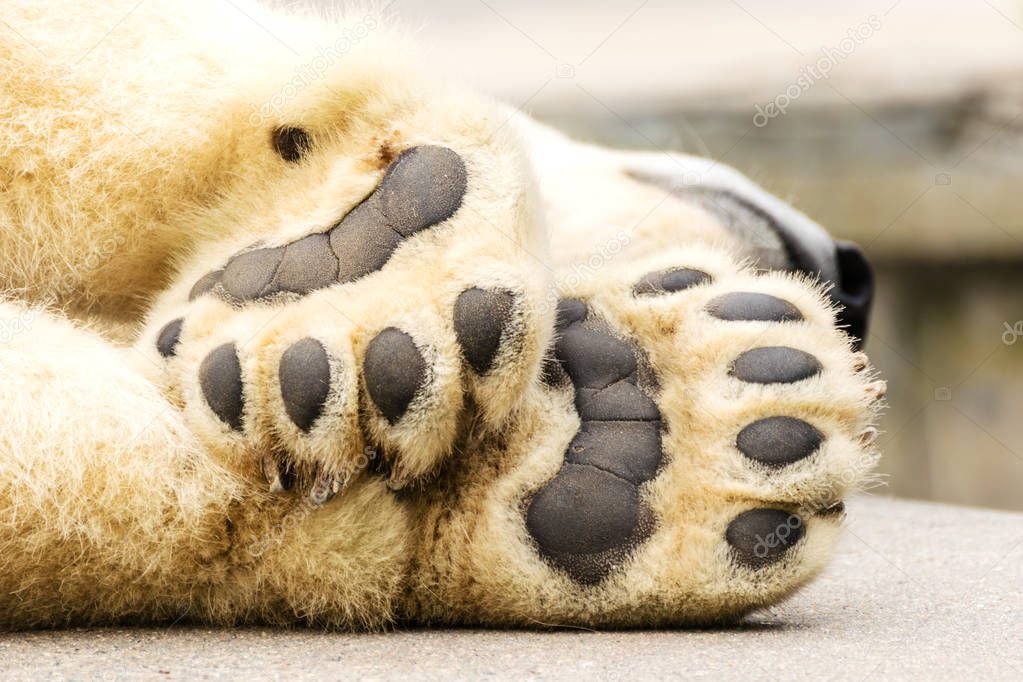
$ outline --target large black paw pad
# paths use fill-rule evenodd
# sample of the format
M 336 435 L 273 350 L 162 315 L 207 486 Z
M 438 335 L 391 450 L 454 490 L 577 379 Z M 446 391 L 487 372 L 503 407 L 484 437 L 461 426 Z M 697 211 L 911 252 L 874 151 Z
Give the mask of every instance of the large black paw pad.
M 544 559 L 580 584 L 597 584 L 605 578 L 653 531 L 653 517 L 640 498 L 639 485 L 653 478 L 662 464 L 661 416 L 656 405 L 637 384 L 637 358 L 633 346 L 613 336 L 603 324 L 586 321 L 588 311 L 584 302 L 566 299 L 559 304 L 557 319 L 559 337 L 554 355 L 575 389 L 575 404 L 582 426 L 565 452 L 565 462 L 559 472 L 532 497 L 527 508 L 526 525 Z
M 758 420 L 748 425 L 740 431 L 736 440 L 736 446 L 746 457 L 772 467 L 782 467 L 813 455 L 821 446 L 825 438 L 816 428 L 804 421 L 789 416 L 775 416 Z
M 406 412 L 414 397 L 427 383 L 427 363 L 410 335 L 394 327 L 381 331 L 368 345 L 363 364 L 364 379 L 371 399 L 390 424 L 396 424 Z
M 310 235 L 279 247 L 254 249 L 235 255 L 221 272 L 210 273 L 199 280 L 190 294 L 191 299 L 215 288 L 235 302 L 244 302 L 266 298 L 280 293 L 305 294 L 338 283 L 350 282 L 376 271 L 385 264 L 404 239 L 450 218 L 460 208 L 467 186 L 467 174 L 464 162 L 458 154 L 444 147 L 424 146 L 407 150 L 391 163 L 377 189 L 325 233 Z
M 571 442 L 565 456 L 566 462 L 587 465 L 603 470 L 635 485 L 654 478 L 662 462 L 660 423 L 652 421 L 586 421 Z
M 766 508 L 751 510 L 738 515 L 726 529 L 725 538 L 732 550 L 733 558 L 740 564 L 749 568 L 760 568 L 779 561 L 787 551 L 801 540 L 805 533 L 804 523 L 799 517 L 784 510 Z
M 244 404 L 240 362 L 235 345 L 231 343 L 226 343 L 211 351 L 202 362 L 199 369 L 200 386 L 206 402 L 217 417 L 236 431 L 242 430 L 242 421 Z
M 478 288 L 472 288 L 465 291 L 457 298 L 454 310 L 454 326 L 458 343 L 467 362 L 479 374 L 485 374 L 491 367 L 498 353 L 503 333 L 511 319 L 515 299 L 513 293 L 502 290 L 486 290 Z
M 242 253 L 232 258 L 224 269 L 219 284 L 228 295 L 240 301 L 247 301 L 261 297 L 266 292 L 284 256 L 285 246 L 270 249 L 262 248 Z
M 278 372 L 282 397 L 286 413 L 295 425 L 303 431 L 309 431 L 316 420 L 321 414 L 330 389 L 330 366 L 326 351 L 320 342 L 310 337 L 299 341 L 288 348 L 282 356 Z
M 619 564 L 628 557 L 629 551 L 648 536 L 652 528 L 650 514 L 642 504 L 637 487 L 629 482 L 594 466 L 565 464 L 556 476 L 531 499 L 526 516 L 527 529 L 537 544 L 541 555 L 550 563 L 565 572 L 578 583 L 590 585 L 599 583 Z

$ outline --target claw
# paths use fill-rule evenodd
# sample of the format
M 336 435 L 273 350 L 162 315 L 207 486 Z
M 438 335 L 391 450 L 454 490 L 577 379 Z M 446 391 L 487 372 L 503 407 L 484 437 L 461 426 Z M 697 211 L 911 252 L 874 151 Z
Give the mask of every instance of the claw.
M 287 491 L 292 486 L 293 480 L 290 469 L 271 454 L 263 455 L 261 462 L 262 471 L 270 487 L 270 493 L 279 493 Z
M 822 517 L 828 517 L 845 516 L 845 506 L 844 501 L 838 501 L 838 502 L 823 508 L 815 513 L 816 515 Z
M 868 427 L 859 435 L 858 441 L 861 446 L 870 446 L 876 439 L 879 432 L 875 427 Z
M 861 372 L 869 366 L 869 360 L 866 354 L 862 352 L 858 352 L 853 355 L 853 370 L 857 373 Z
M 318 466 L 312 486 L 309 493 L 309 499 L 311 503 L 317 506 L 321 506 L 332 500 L 335 496 L 343 491 L 348 482 L 348 476 L 328 471 L 321 466 Z
M 392 466 L 390 474 L 386 477 L 386 484 L 389 490 L 396 492 L 400 491 L 407 487 L 412 481 L 414 476 L 405 472 L 399 463 L 395 462 Z
M 872 396 L 874 400 L 879 400 L 885 397 L 887 389 L 887 381 L 879 380 L 868 385 L 866 389 L 867 394 Z

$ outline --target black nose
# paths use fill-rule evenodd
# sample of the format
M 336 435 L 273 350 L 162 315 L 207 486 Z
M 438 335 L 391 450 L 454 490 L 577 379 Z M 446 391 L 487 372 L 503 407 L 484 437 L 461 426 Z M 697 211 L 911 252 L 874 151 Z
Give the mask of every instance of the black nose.
M 872 267 L 859 247 L 849 242 L 836 242 L 836 261 L 838 273 L 834 288 L 830 292 L 831 298 L 843 307 L 838 316 L 839 324 L 843 325 L 848 333 L 856 339 L 855 346 L 857 350 L 862 349 L 867 334 L 874 293 L 874 275 Z

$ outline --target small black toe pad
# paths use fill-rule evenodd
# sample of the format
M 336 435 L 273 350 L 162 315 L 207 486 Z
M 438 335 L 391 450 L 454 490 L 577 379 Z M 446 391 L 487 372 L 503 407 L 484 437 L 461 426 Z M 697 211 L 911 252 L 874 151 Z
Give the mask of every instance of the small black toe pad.
M 396 424 L 406 412 L 414 397 L 427 383 L 427 363 L 410 335 L 392 326 L 380 332 L 368 345 L 363 364 L 364 379 L 371 399 L 390 424 Z
M 822 369 L 820 362 L 813 355 L 800 350 L 788 347 L 760 347 L 745 352 L 738 356 L 733 363 L 730 373 L 739 380 L 749 383 L 769 384 L 776 383 L 792 383 L 817 375 Z
M 804 523 L 799 517 L 784 510 L 765 508 L 746 511 L 738 515 L 728 526 L 725 535 L 726 540 L 733 550 L 733 557 L 740 564 L 750 568 L 760 568 L 776 562 L 805 535 Z
M 329 392 L 331 370 L 326 350 L 320 342 L 312 338 L 305 338 L 290 346 L 282 356 L 278 372 L 281 392 L 286 412 L 294 424 L 303 431 L 309 431 L 316 420 L 321 414 Z
M 799 321 L 803 319 L 801 312 L 788 301 L 766 294 L 750 292 L 735 292 L 716 297 L 708 304 L 707 309 L 710 314 L 719 319 L 729 321 L 765 321 L 778 322 Z
M 758 420 L 748 425 L 739 432 L 736 441 L 737 448 L 747 457 L 772 467 L 782 467 L 808 457 L 817 451 L 824 441 L 824 437 L 815 427 L 804 421 L 789 416 L 775 416 Z
M 511 320 L 515 298 L 511 292 L 503 290 L 486 290 L 479 288 L 471 288 L 459 295 L 454 306 L 454 325 L 456 336 L 465 359 L 478 374 L 485 374 L 491 367 L 498 353 L 502 336 L 506 327 Z
M 177 318 L 164 326 L 159 333 L 156 344 L 159 354 L 164 357 L 170 357 L 175 355 L 181 332 L 183 323 L 183 318 Z
M 638 296 L 646 296 L 659 295 L 681 291 L 705 283 L 710 282 L 712 278 L 706 273 L 698 270 L 683 268 L 674 268 L 650 273 L 641 278 L 633 287 L 633 295 Z
M 236 347 L 233 343 L 225 343 L 209 353 L 200 365 L 199 372 L 200 386 L 207 404 L 219 419 L 237 431 L 242 430 L 243 400 L 241 369 Z

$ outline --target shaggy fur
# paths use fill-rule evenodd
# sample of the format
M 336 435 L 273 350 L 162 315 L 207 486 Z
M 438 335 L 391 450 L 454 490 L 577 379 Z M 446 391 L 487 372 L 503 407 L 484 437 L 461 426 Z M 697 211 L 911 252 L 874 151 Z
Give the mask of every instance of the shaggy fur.
M 625 177 L 617 157 L 572 143 L 425 73 L 375 14 L 336 20 L 278 16 L 241 3 L 157 0 L 78 3 L 73 13 L 55 1 L 13 0 L 0 21 L 0 241 L 0 373 L 7 382 L 0 405 L 0 628 L 187 619 L 211 623 L 305 623 L 352 629 L 380 628 L 393 621 L 517 624 L 653 625 L 725 619 L 782 598 L 815 575 L 829 557 L 841 517 L 822 513 L 859 485 L 876 457 L 868 438 L 881 388 L 864 369 L 815 284 L 782 273 L 756 274 L 736 264 L 752 252 L 706 213 Z M 584 297 L 617 334 L 641 347 L 659 381 L 658 405 L 668 425 L 665 469 L 642 490 L 656 516 L 656 531 L 605 583 L 583 588 L 542 561 L 524 527 L 523 502 L 556 471 L 578 423 L 569 392 L 540 383 L 558 296 Z M 288 299 L 237 307 L 210 296 L 187 301 L 193 282 L 252 245 L 275 246 L 326 229 L 374 189 L 388 163 L 404 150 L 422 144 L 446 145 L 461 154 L 470 173 L 465 202 L 453 218 L 404 242 L 384 268 L 355 282 Z M 371 409 L 359 371 L 368 340 L 388 325 L 406 329 L 425 347 L 433 378 L 408 418 L 392 425 Z M 507 288 L 519 298 L 492 371 L 480 377 L 467 370 L 456 343 L 451 313 L 457 294 L 472 286 Z M 781 562 L 756 572 L 735 565 L 722 538 L 727 522 L 745 509 L 768 504 L 806 514 L 806 538 Z M 780 410 L 814 420 L 829 438 L 821 452 L 778 473 L 752 466 L 729 443 L 739 425 Z M 304 434 L 285 417 L 276 367 L 285 348 L 308 336 L 330 348 L 333 379 L 324 418 Z M 786 386 L 740 386 L 726 375 L 731 358 L 756 344 L 812 350 L 825 368 L 819 377 Z M 229 340 L 238 344 L 245 387 L 244 426 L 238 433 L 219 422 L 202 399 L 197 371 L 208 351 Z M 797 304 L 807 320 L 795 325 L 723 324 L 700 311 L 715 294 L 738 290 L 769 292 Z M 669 266 L 696 267 L 716 276 L 713 285 L 652 300 L 633 298 L 630 287 L 645 273 Z M 321 507 L 307 500 L 312 477 L 322 470 L 356 472 L 338 497 Z M 297 125 L 310 132 L 310 150 L 295 164 L 273 150 L 274 129 Z M 298 475 L 292 492 L 274 493 L 265 478 L 267 456 L 281 457 Z M 184 317 L 178 352 L 168 361 L 154 343 L 164 323 Z M 629 231 L 659 199 L 657 218 Z M 529 156 L 539 169 L 542 199 L 537 196 Z

